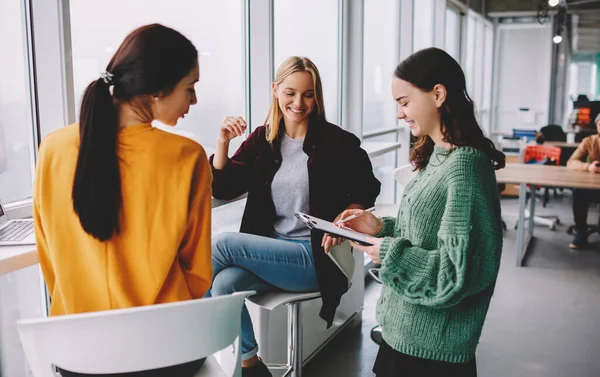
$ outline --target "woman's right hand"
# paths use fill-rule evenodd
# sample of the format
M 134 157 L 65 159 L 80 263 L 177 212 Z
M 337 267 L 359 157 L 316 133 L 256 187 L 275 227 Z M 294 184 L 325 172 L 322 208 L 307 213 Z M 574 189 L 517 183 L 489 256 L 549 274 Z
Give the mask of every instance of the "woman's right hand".
M 365 234 L 374 235 L 378 233 L 382 230 L 384 225 L 383 220 L 378 218 L 370 212 L 360 209 L 349 209 L 342 212 L 340 219 L 340 226 L 344 226 Z M 357 216 L 356 217 L 348 221 L 343 220 L 353 215 Z
M 227 143 L 233 139 L 238 136 L 242 136 L 246 131 L 247 125 L 246 121 L 241 117 L 229 116 L 225 118 L 220 126 L 219 132 L 218 141 L 223 143 Z

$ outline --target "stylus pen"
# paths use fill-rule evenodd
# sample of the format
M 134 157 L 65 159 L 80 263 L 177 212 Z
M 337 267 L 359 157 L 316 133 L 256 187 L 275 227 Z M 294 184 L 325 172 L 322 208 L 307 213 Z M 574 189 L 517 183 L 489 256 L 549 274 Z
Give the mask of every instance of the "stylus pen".
M 340 224 L 349 221 L 358 217 L 357 215 L 352 215 L 348 217 L 347 218 L 338 220 L 336 223 L 336 224 Z M 371 207 L 371 208 L 365 210 L 363 211 L 372 212 L 375 210 L 375 207 Z

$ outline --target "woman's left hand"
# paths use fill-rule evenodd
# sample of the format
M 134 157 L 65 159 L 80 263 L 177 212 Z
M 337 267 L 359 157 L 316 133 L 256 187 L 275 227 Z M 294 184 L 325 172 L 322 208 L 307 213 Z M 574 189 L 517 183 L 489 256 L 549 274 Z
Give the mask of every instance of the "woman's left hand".
M 330 249 L 335 246 L 339 245 L 345 241 L 345 239 L 340 237 L 333 237 L 328 234 L 324 234 L 321 245 L 324 249 L 325 253 L 329 253 Z M 342 215 L 343 211 L 334 220 L 333 222 L 335 225 Z
M 367 254 L 373 263 L 377 264 L 377 265 L 381 264 L 381 263 L 379 250 L 384 238 L 368 237 L 368 241 L 374 245 L 370 246 L 361 245 L 353 241 L 350 241 L 351 246 L 355 249 L 363 252 Z
M 341 237 L 333 237 L 327 234 L 324 234 L 321 245 L 324 249 L 325 253 L 329 253 L 330 249 L 335 246 L 342 244 L 346 240 Z M 364 209 L 365 207 L 361 205 L 357 204 L 351 204 L 334 219 L 332 223 L 337 224 L 338 221 L 342 216 L 346 210 L 353 209 Z

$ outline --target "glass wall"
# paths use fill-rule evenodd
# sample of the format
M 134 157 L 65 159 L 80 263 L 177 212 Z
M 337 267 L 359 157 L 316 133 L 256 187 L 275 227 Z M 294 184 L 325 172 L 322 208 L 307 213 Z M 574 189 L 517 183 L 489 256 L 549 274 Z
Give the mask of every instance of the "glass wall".
M 364 0 L 364 17 L 363 26 L 364 30 L 363 45 L 364 56 L 363 61 L 363 132 L 373 131 L 378 129 L 394 127 L 396 123 L 396 106 L 391 93 L 391 84 L 394 71 L 398 63 L 398 20 L 399 16 L 395 0 Z
M 473 58 L 474 56 L 473 79 L 474 81 L 472 94 L 474 99 L 477 111 L 481 111 L 483 96 L 483 75 L 485 51 L 484 44 L 484 39 L 485 37 L 483 20 L 477 18 L 476 23 L 475 42 Z
M 28 62 L 28 55 L 23 2 L 11 0 L 0 0 L 0 50 L 2 54 L 0 61 L 0 199 L 4 204 L 32 197 L 33 130 Z
M 466 50 L 466 60 L 463 68 L 465 72 L 468 95 L 473 96 L 474 92 L 475 84 L 475 43 L 476 21 L 475 17 L 471 15 L 467 15 L 467 20 Z
M 483 70 L 483 87 L 482 102 L 480 106 L 481 112 L 480 116 L 481 120 L 481 125 L 486 132 L 491 131 L 491 106 L 493 71 L 494 36 L 493 24 L 485 24 L 485 36 Z
M 375 137 L 368 137 L 370 132 L 393 128 L 397 126 L 396 111 L 396 105 L 391 92 L 391 85 L 394 71 L 398 63 L 399 47 L 399 8 L 396 0 L 364 0 L 363 25 L 363 110 L 362 129 L 364 138 L 363 147 L 374 150 L 388 146 L 397 142 L 398 134 L 394 132 Z M 393 176 L 393 171 L 396 167 L 397 149 L 372 158 L 374 173 L 382 184 L 377 203 L 387 204 L 394 203 L 395 182 Z
M 447 8 L 445 15 L 445 51 L 449 53 L 454 59 L 460 62 L 460 42 L 461 38 L 460 27 L 460 16 L 459 12 L 451 8 Z
M 274 0 L 274 68 L 275 72 L 284 60 L 291 56 L 305 56 L 312 60 L 319 70 L 322 81 L 326 115 L 329 122 L 336 124 L 339 119 L 339 101 L 338 96 L 340 83 L 339 78 L 339 56 L 338 51 L 340 43 L 340 39 L 338 31 L 339 21 L 338 0 L 305 0 L 301 3 L 285 0 Z
M 413 5 L 413 52 L 429 47 L 434 46 L 435 24 L 435 0 L 414 0 Z
M 166 6 L 163 0 L 128 0 L 128 9 L 135 9 L 135 12 L 114 11 L 123 7 L 119 0 L 92 1 L 70 0 L 72 45 L 75 95 L 78 109 L 83 90 L 91 81 L 97 79 L 120 44 L 128 33 L 141 25 L 157 22 L 173 28 L 179 31 L 191 40 L 199 51 L 200 69 L 200 81 L 196 86 L 198 104 L 192 107 L 184 120 L 180 120 L 176 127 L 168 130 L 196 140 L 204 146 L 208 154 L 213 153 L 220 123 L 227 115 L 246 116 L 245 97 L 244 8 L 242 0 L 215 1 L 173 0 Z

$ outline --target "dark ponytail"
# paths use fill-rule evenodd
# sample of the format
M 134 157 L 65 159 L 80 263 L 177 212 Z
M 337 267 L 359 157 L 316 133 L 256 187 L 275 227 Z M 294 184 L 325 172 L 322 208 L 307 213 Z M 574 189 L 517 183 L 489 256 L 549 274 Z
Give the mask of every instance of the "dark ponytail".
M 72 192 L 73 207 L 80 220 L 81 225 L 88 234 L 101 241 L 109 240 L 113 235 L 120 232 L 120 213 L 122 206 L 121 180 L 118 157 L 118 106 L 125 103 L 134 106 L 136 111 L 146 117 L 152 118 L 147 96 L 168 95 L 174 88 L 197 64 L 197 51 L 191 42 L 177 31 L 158 24 L 153 24 L 140 27 L 127 36 L 109 63 L 103 76 L 89 85 L 84 93 L 81 105 L 79 126 L 80 130 L 80 145 Z
M 101 241 L 109 240 L 114 232 L 119 233 L 119 215 L 121 207 L 121 186 L 119 168 L 117 157 L 117 144 L 118 124 L 116 107 L 113 103 L 108 84 L 100 79 L 91 83 L 85 91 L 82 101 L 80 113 L 80 145 L 74 180 L 72 195 L 74 209 L 80 218 L 80 222 L 84 230 Z

